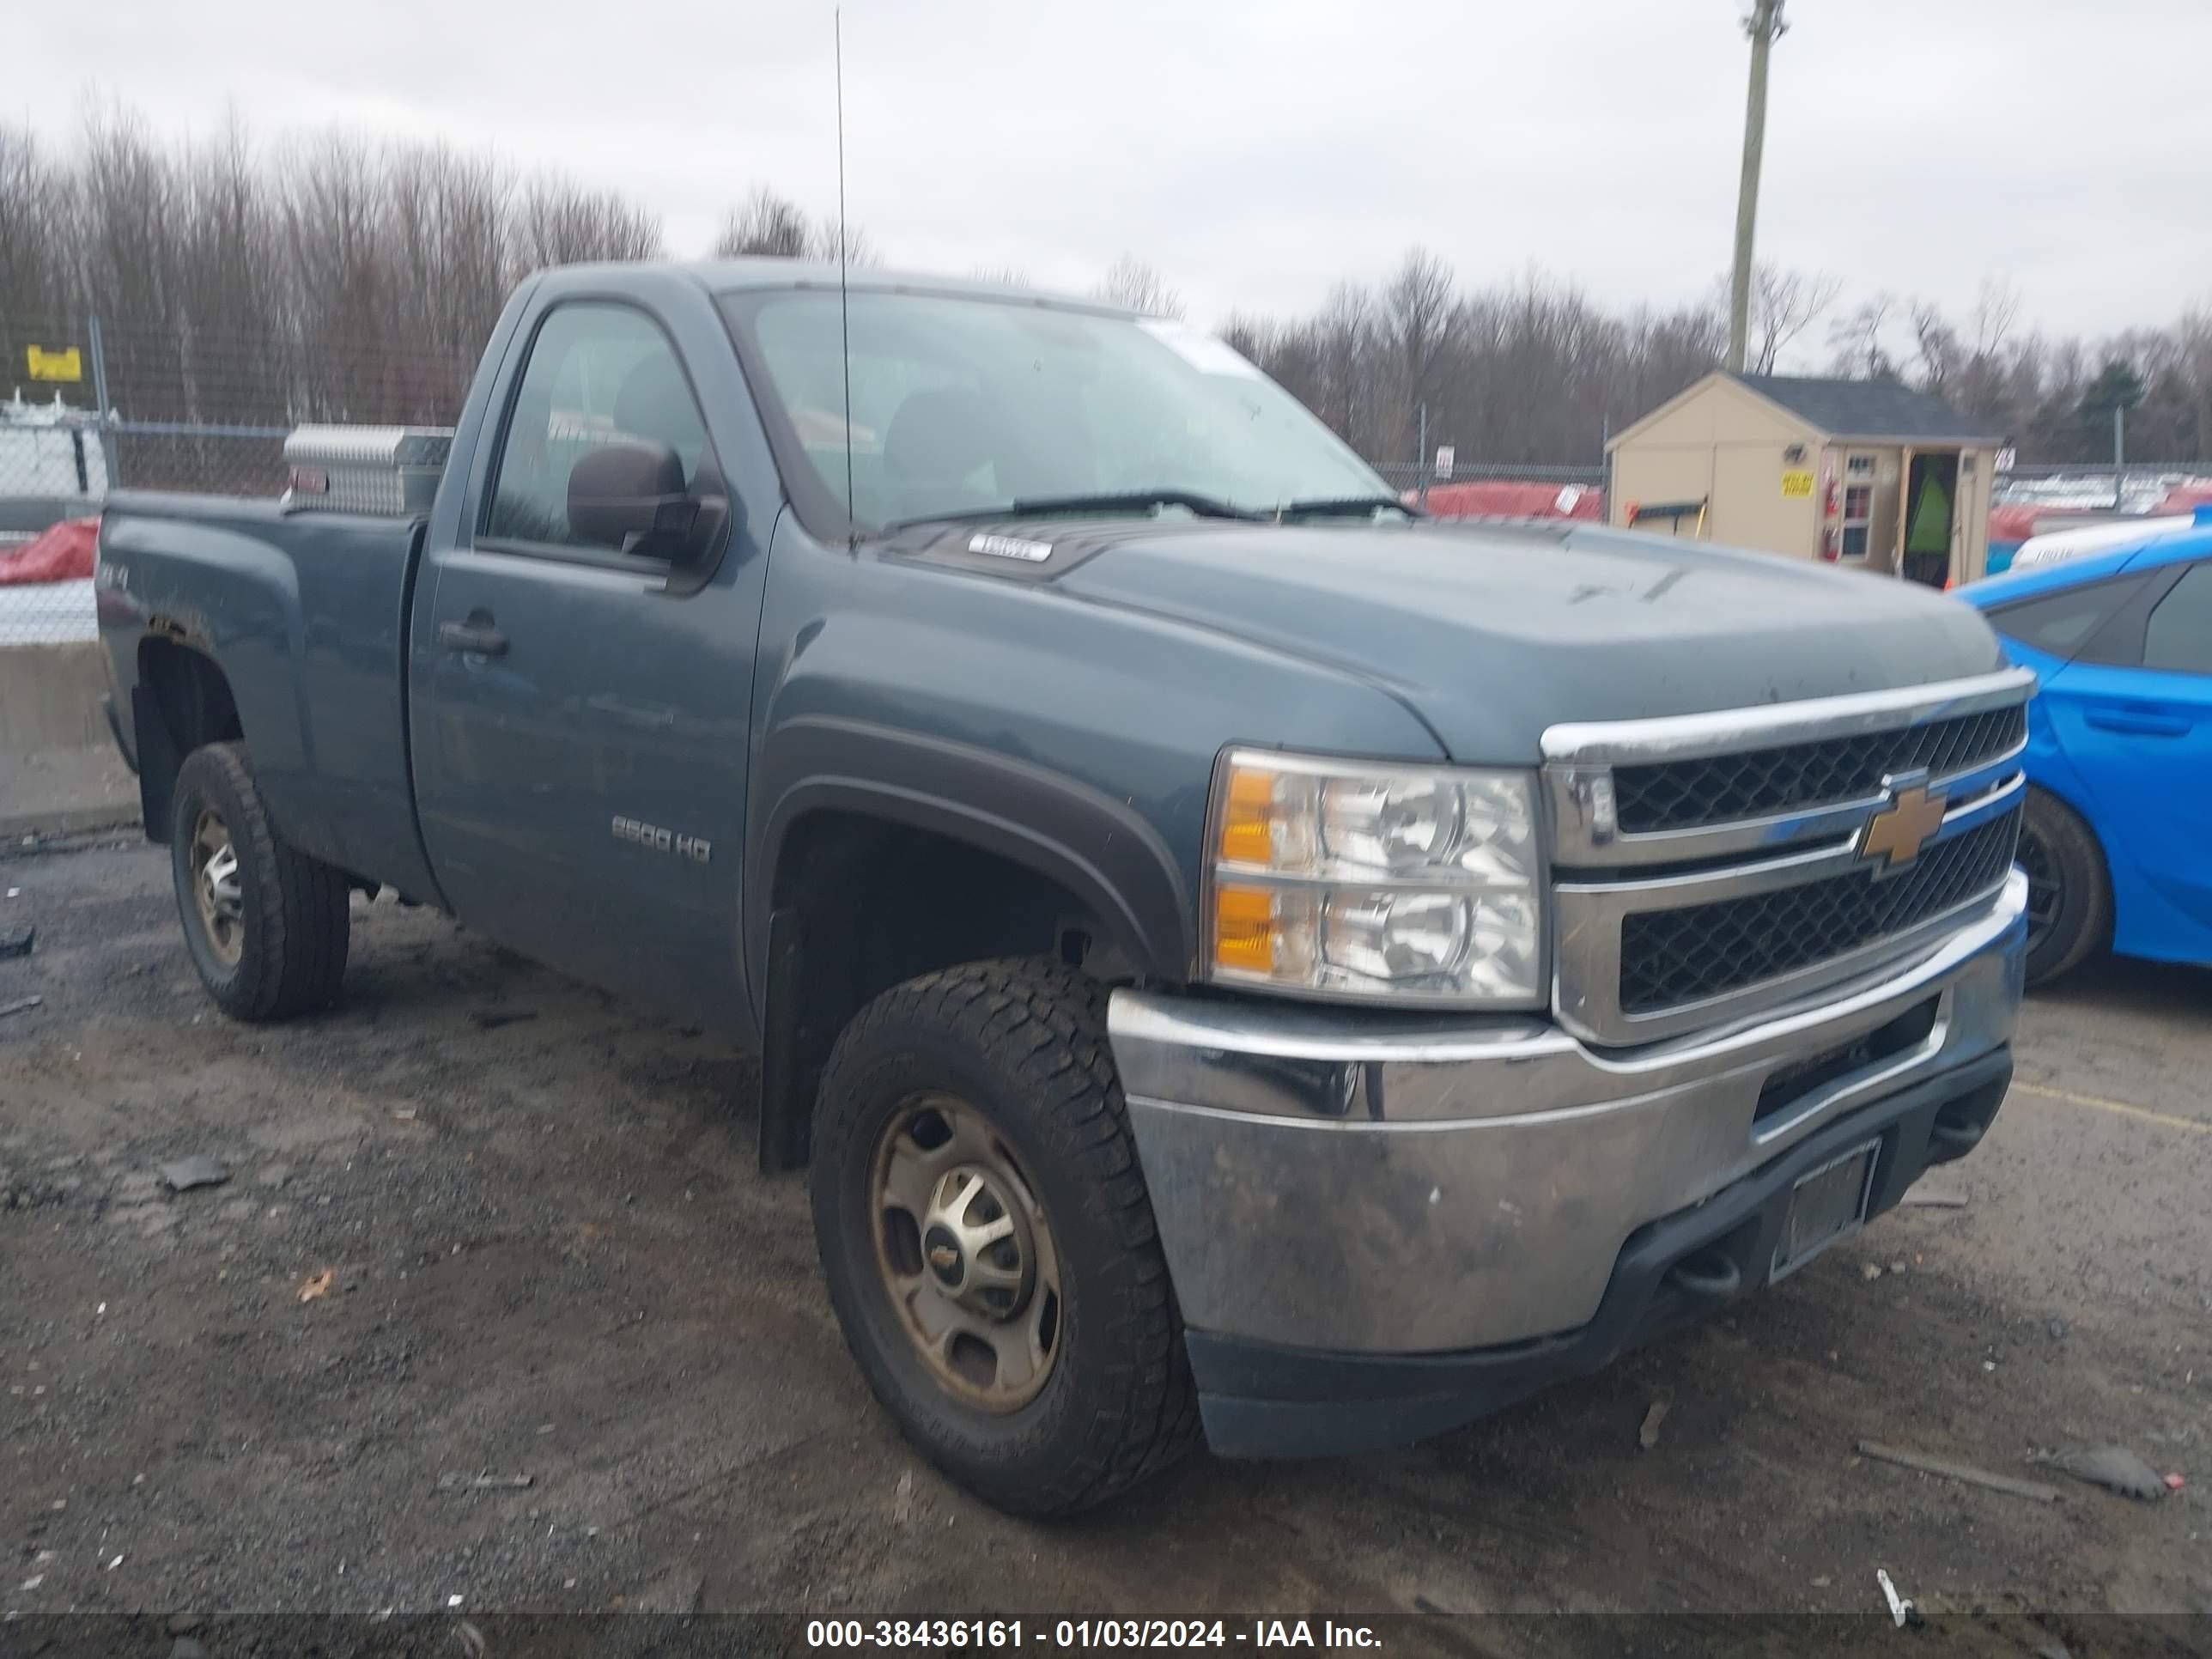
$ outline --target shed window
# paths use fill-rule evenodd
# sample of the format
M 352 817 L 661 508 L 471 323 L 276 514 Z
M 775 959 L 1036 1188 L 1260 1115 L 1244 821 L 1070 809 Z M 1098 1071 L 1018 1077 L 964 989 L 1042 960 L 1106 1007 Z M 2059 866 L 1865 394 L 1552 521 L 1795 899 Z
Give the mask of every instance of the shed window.
M 1872 477 L 1875 472 L 1875 459 L 1869 455 L 1854 455 L 1848 458 L 1846 463 L 1846 475 L 1851 477 Z
M 1841 553 L 1847 557 L 1864 557 L 1868 551 L 1874 490 L 1872 484 L 1850 484 L 1844 489 L 1841 535 Z M 1847 471 L 1858 465 L 1859 457 L 1847 464 Z M 1869 459 L 1866 465 L 1870 468 L 1872 464 Z

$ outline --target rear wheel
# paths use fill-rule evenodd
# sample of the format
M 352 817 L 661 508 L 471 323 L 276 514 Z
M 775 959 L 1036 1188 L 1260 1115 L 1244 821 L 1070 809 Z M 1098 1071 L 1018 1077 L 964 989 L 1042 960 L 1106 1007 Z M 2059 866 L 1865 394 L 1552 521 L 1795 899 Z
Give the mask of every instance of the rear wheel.
M 2045 791 L 2030 788 L 2016 857 L 2029 881 L 2027 981 L 2033 987 L 2057 978 L 2110 943 L 2112 927 L 2112 895 L 2104 858 L 2093 830 L 2071 808 Z
M 908 981 L 871 1003 L 841 1036 L 822 1080 L 811 1179 L 817 1238 L 839 1322 L 869 1383 L 911 1442 L 951 1476 L 1000 1508 L 1036 1516 L 1073 1512 L 1105 1500 L 1172 1462 L 1197 1439 L 1195 1400 L 1164 1262 L 1106 1042 L 1103 988 L 1054 963 L 1022 961 L 976 963 Z
M 207 989 L 226 1013 L 246 1021 L 279 1018 L 327 1006 L 337 997 L 348 956 L 349 886 L 345 874 L 287 845 L 272 826 L 242 749 L 232 743 L 195 750 L 179 769 L 173 798 L 171 845 L 173 876 L 188 949 Z

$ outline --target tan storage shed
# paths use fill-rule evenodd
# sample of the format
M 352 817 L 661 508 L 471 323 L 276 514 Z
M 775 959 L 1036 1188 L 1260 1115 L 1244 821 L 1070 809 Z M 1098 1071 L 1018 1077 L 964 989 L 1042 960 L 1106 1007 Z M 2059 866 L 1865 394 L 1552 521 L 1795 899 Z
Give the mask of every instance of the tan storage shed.
M 1984 571 L 1992 465 L 2003 434 L 1925 394 L 1888 381 L 1734 374 L 1717 370 L 1623 430 L 1607 447 L 1612 472 L 1607 508 L 1610 523 L 1899 575 L 1940 586 L 1973 580 Z

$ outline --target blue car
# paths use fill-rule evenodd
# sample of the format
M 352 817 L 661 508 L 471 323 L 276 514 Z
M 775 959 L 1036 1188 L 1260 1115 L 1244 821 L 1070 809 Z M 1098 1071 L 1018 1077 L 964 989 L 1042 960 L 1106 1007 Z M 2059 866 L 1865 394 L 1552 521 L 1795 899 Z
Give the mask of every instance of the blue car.
M 2057 977 L 2099 950 L 2156 960 L 2212 964 L 2212 508 L 2198 508 L 2196 526 L 2185 532 L 1978 582 L 1957 592 L 1987 614 L 2014 660 L 2037 672 L 2041 686 L 2030 708 L 2027 768 L 2031 786 L 2017 858 L 2030 880 L 2028 978 L 2031 985 Z

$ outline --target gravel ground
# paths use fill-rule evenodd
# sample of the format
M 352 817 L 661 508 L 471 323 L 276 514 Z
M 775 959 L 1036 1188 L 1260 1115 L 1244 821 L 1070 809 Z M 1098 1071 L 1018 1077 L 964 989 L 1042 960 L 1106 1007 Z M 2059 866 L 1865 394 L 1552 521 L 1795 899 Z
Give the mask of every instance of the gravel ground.
M 981 1509 L 907 1453 L 843 1352 L 816 1269 L 802 1184 L 752 1169 L 750 1061 L 507 957 L 438 915 L 382 903 L 358 908 L 345 1006 L 283 1028 L 229 1024 L 205 1000 L 184 954 L 161 853 L 112 843 L 0 860 L 0 924 L 36 923 L 35 952 L 0 964 L 0 1006 L 33 994 L 44 1003 L 0 1023 L 0 1612 L 434 1609 L 890 1612 L 1879 1611 L 1878 1565 L 1926 1608 L 2028 1613 L 2057 1634 L 2101 1611 L 2212 1612 L 2212 975 L 2116 964 L 2031 1004 L 2020 1046 L 2021 1081 L 1984 1149 L 1927 1182 L 1970 1202 L 1899 1212 L 1728 1318 L 1420 1449 L 1340 1462 L 1240 1466 L 1201 1457 L 1133 1501 L 1070 1525 L 1034 1527 Z M 2026 1466 L 2040 1449 L 2118 1441 L 2190 1486 L 2142 1504 Z M 1860 1460 L 1866 1437 L 2064 1486 L 2048 1505 Z M 225 1184 L 172 1194 L 157 1166 L 198 1152 L 228 1166 Z M 1637 1429 L 1654 1401 L 1670 1403 L 1656 1447 L 1641 1450 Z

